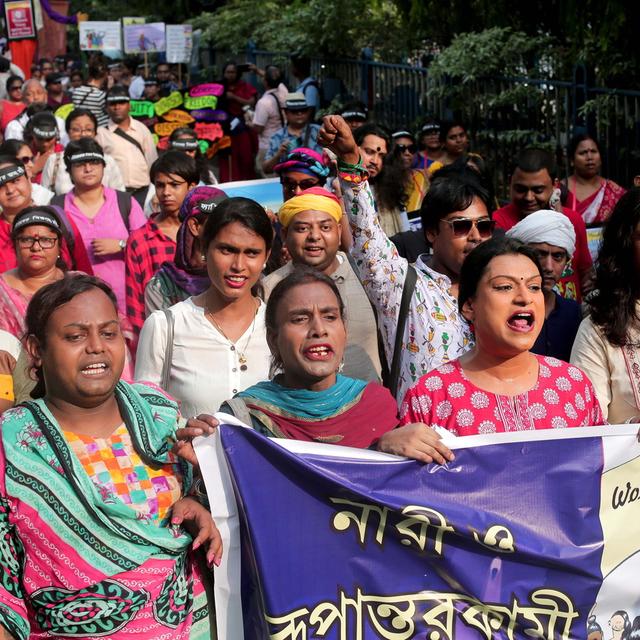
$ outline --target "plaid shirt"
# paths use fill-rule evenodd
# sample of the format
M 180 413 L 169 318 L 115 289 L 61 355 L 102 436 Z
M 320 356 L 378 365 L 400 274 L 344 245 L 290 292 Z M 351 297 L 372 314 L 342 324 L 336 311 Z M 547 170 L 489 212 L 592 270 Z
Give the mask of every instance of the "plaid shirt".
M 152 216 L 144 226 L 132 232 L 127 242 L 125 257 L 126 276 L 125 277 L 127 316 L 132 326 L 137 339 L 145 320 L 145 303 L 144 299 L 145 287 L 149 281 L 165 261 L 173 261 L 176 249 L 176 243 L 161 232 L 154 220 L 155 216 Z

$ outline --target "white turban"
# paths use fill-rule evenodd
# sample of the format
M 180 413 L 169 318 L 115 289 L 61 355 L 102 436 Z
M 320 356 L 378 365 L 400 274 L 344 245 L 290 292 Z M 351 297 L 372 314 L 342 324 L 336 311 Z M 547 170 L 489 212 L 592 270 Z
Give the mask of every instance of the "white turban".
M 550 210 L 540 210 L 528 215 L 506 232 L 506 236 L 516 239 L 528 244 L 535 243 L 544 243 L 565 249 L 570 258 L 575 251 L 576 237 L 575 230 L 571 221 L 565 214 Z

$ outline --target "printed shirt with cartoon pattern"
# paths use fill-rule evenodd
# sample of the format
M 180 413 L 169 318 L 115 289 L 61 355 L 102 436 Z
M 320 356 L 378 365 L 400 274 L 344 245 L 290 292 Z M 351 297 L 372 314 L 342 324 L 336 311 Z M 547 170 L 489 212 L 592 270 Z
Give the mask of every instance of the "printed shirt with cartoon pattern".
M 449 293 L 451 282 L 448 277 L 431 269 L 424 260 L 429 256 L 423 255 L 415 263 L 417 278 L 415 290 L 409 306 L 403 334 L 399 379 L 396 397 L 399 404 L 406 393 L 421 377 L 441 364 L 456 359 L 474 345 L 474 337 L 469 324 L 459 313 L 457 299 Z M 409 263 L 399 255 L 396 248 L 380 227 L 370 187 L 366 181 L 356 184 L 342 180 L 341 185 L 345 207 L 350 220 L 354 243 L 351 252 L 359 271 L 359 276 L 372 303 L 376 309 L 388 364 L 392 362 L 403 287 Z
M 511 396 L 497 394 L 482 390 L 471 382 L 466 376 L 459 361 L 444 364 L 425 376 L 407 394 L 401 407 L 401 425 L 419 422 L 443 428 L 459 436 L 542 429 L 601 425 L 606 424 L 593 388 L 585 373 L 576 367 L 552 357 L 535 356 L 538 362 L 538 378 L 534 387 L 527 392 Z

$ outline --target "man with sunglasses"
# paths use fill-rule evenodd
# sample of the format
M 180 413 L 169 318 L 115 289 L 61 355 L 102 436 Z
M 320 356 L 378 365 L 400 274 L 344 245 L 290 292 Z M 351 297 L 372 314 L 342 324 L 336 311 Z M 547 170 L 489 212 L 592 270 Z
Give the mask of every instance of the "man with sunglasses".
M 295 148 L 301 147 L 308 148 L 322 154 L 322 149 L 317 140 L 320 126 L 310 123 L 312 112 L 303 93 L 289 93 L 285 102 L 285 109 L 286 125 L 276 131 L 271 137 L 262 167 L 263 173 L 268 174 L 272 173 L 275 165 L 285 160 L 288 153 Z
M 421 207 L 422 226 L 426 237 L 433 247 L 433 255 L 421 255 L 415 265 L 415 285 L 411 284 L 410 266 L 407 260 L 399 256 L 394 246 L 379 225 L 367 179 L 367 173 L 349 127 L 340 116 L 327 116 L 324 121 L 319 140 L 334 151 L 339 158 L 338 171 L 341 179 L 345 208 L 350 218 L 354 239 L 352 253 L 365 289 L 377 312 L 387 360 L 393 373 L 397 367 L 397 377 L 392 375 L 389 384 L 400 404 L 406 392 L 423 374 L 442 364 L 456 359 L 473 345 L 473 334 L 468 323 L 459 312 L 457 299 L 459 273 L 466 255 L 479 244 L 491 237 L 494 226 L 488 212 L 488 194 L 471 170 L 452 171 L 444 177 L 434 179 Z M 406 286 L 408 290 L 403 305 L 403 291 Z

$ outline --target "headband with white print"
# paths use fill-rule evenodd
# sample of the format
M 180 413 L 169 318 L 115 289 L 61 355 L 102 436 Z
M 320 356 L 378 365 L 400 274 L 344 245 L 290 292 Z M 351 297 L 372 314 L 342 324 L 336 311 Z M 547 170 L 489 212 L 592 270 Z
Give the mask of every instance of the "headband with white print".
M 0 169 L 0 186 L 26 175 L 25 168 L 17 165 L 11 165 Z
M 188 140 L 175 140 L 170 143 L 172 149 L 185 150 L 195 150 L 200 146 L 197 140 L 190 139 Z
M 79 163 L 92 162 L 96 161 L 100 162 L 105 163 L 104 156 L 97 152 L 84 152 L 71 155 L 67 160 L 72 164 Z

